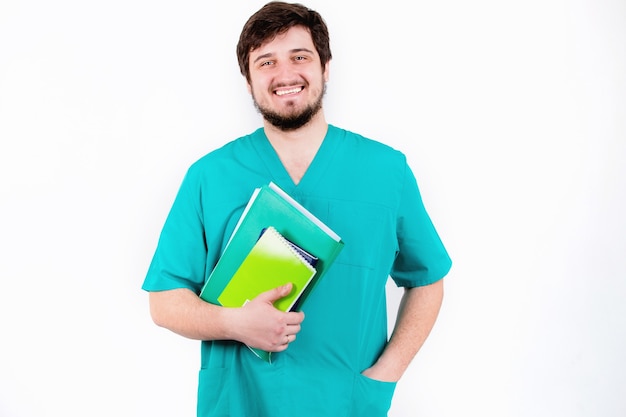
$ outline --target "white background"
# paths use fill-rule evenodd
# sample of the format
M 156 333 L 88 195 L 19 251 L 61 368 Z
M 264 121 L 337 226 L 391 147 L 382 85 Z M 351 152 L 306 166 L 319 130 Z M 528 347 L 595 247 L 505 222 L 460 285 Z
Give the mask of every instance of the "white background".
M 523 416 L 614 417 L 626 415 L 626 220 L 626 3 L 622 0 L 447 1 L 407 3 L 392 0 L 369 6 L 361 1 L 314 0 L 306 4 L 322 13 L 330 28 L 334 57 L 325 105 L 328 121 L 405 151 L 421 186 L 425 202 L 455 263 L 446 281 L 446 298 L 436 329 L 397 387 L 391 417 Z M 265 2 L 153 1 L 0 1 L 0 417 L 88 416 L 194 416 L 199 345 L 153 325 L 148 315 L 147 296 L 140 288 L 164 219 L 188 165 L 214 148 L 261 125 L 236 66 L 235 47 L 242 23 Z M 391 319 L 400 292 L 390 286 Z

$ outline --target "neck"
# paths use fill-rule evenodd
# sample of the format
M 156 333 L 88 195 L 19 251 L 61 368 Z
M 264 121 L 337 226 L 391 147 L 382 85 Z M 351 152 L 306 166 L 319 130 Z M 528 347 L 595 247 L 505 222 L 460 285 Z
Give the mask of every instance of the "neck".
M 310 122 L 298 129 L 291 131 L 282 131 L 264 120 L 264 129 L 267 137 L 293 181 L 296 185 L 304 175 L 310 164 L 314 158 L 326 135 L 328 129 L 328 125 L 326 121 L 322 109 L 313 118 Z

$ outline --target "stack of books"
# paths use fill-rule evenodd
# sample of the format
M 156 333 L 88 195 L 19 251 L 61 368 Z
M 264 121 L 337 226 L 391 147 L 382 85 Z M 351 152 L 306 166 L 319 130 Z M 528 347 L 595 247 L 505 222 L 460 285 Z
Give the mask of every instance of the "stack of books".
M 254 191 L 231 236 L 220 258 L 208 278 L 200 294 L 201 299 L 214 304 L 229 307 L 240 307 L 261 293 L 292 282 L 293 286 L 290 294 L 274 303 L 275 307 L 283 311 L 295 311 L 299 309 L 319 281 L 334 261 L 344 246 L 342 239 L 326 225 L 276 185 L 271 182 Z M 258 356 L 267 362 L 271 362 L 271 353 L 254 348 L 249 348 Z

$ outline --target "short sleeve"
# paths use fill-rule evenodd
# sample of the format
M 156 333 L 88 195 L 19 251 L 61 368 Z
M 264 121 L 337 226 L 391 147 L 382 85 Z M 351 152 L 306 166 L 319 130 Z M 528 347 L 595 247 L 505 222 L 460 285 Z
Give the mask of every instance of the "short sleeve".
M 451 267 L 451 260 L 424 206 L 416 180 L 408 164 L 405 171 L 403 188 L 398 208 L 396 229 L 399 249 L 390 275 L 397 285 L 404 287 L 412 287 L 428 285 L 442 279 L 449 271 Z
M 192 170 L 189 170 L 184 178 L 161 232 L 156 250 L 152 260 L 142 287 L 145 291 L 161 291 L 179 288 L 188 288 L 198 294 L 204 281 L 207 252 L 207 248 L 202 216 L 200 183 Z

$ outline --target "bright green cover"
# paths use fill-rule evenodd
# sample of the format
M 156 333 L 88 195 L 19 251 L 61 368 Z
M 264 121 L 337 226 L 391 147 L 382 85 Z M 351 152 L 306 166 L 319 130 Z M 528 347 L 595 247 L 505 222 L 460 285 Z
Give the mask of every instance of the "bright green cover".
M 276 230 L 270 226 L 264 232 L 242 263 L 218 298 L 219 303 L 223 306 L 232 307 L 240 307 L 263 292 L 286 284 L 290 282 L 293 286 L 291 293 L 287 296 L 276 301 L 274 305 L 277 309 L 288 312 L 295 303 L 302 292 L 310 282 L 316 271 L 306 260 L 302 258 Z

